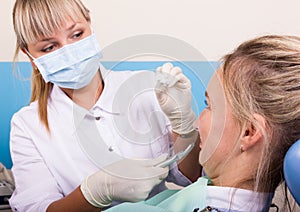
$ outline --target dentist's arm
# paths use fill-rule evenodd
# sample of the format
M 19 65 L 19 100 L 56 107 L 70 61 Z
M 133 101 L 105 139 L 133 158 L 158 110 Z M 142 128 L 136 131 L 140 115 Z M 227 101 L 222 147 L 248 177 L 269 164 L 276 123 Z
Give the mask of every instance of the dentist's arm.
M 194 148 L 186 158 L 178 163 L 179 170 L 188 178 L 192 181 L 197 180 L 201 173 L 201 167 L 198 161 L 200 148 L 199 145 L 199 136 L 193 125 L 196 119 L 196 117 L 191 107 L 192 97 L 191 88 L 191 84 L 188 78 L 184 75 L 179 67 L 174 67 L 171 63 L 167 63 L 157 69 L 156 74 L 156 84 L 155 89 L 157 98 L 160 106 L 169 119 L 173 130 L 173 138 L 175 142 L 175 149 L 181 150 L 191 142 L 195 142 Z
M 75 190 L 65 197 L 50 204 L 47 209 L 47 212 L 59 212 L 63 211 L 82 212 L 97 212 L 102 211 L 102 209 L 94 206 L 89 203 L 84 197 L 80 189 L 80 187 L 77 187 Z

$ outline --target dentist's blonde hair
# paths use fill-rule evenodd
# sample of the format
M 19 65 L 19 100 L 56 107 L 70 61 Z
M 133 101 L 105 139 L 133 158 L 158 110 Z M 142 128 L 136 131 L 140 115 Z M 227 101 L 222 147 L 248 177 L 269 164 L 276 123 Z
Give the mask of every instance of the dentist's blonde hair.
M 225 56 L 223 67 L 221 68 L 222 82 L 227 99 L 241 128 L 248 122 L 262 130 L 262 128 L 252 114 L 258 114 L 265 118 L 266 124 L 264 135 L 265 140 L 264 147 L 257 171 L 250 179 L 244 179 L 253 182 L 254 190 L 266 192 L 274 192 L 276 188 L 283 179 L 283 162 L 285 154 L 291 145 L 300 138 L 300 38 L 292 36 L 264 36 L 246 42 L 242 44 L 231 54 Z
M 55 30 L 59 30 L 66 20 L 71 18 L 72 19 L 80 18 L 84 17 L 88 21 L 90 21 L 89 10 L 84 6 L 80 0 L 16 0 L 13 10 L 13 21 L 14 29 L 17 39 L 14 60 L 15 62 L 21 48 L 28 51 L 27 44 L 36 42 L 39 38 L 51 36 Z M 32 93 L 30 102 L 38 101 L 39 116 L 41 121 L 50 133 L 47 114 L 47 106 L 48 98 L 53 86 L 52 82 L 47 83 L 46 84 L 39 71 L 36 67 L 33 67 L 32 78 Z

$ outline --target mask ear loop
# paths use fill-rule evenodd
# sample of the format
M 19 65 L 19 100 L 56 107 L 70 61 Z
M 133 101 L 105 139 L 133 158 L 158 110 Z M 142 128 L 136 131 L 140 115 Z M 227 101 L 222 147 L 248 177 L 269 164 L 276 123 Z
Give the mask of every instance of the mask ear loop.
M 36 58 L 33 57 L 26 48 L 22 48 L 23 53 L 28 54 L 26 55 L 32 59 L 32 61 L 36 59 Z
M 34 63 L 35 58 L 32 56 L 26 48 L 22 48 L 23 53 L 24 53 L 30 58 L 30 62 L 32 66 L 32 67 L 36 73 L 38 71 L 39 73 L 39 69 L 38 68 Z

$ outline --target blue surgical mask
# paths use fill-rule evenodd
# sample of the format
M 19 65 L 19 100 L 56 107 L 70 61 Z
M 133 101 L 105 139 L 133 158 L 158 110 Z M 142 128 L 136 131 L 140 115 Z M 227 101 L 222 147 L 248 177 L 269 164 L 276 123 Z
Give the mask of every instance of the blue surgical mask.
M 45 82 L 51 82 L 56 85 L 63 88 L 79 89 L 88 85 L 97 72 L 100 65 L 101 51 L 95 35 L 93 34 L 81 40 L 71 44 L 66 45 L 61 48 L 57 50 L 37 58 L 33 58 L 33 61 L 39 70 Z

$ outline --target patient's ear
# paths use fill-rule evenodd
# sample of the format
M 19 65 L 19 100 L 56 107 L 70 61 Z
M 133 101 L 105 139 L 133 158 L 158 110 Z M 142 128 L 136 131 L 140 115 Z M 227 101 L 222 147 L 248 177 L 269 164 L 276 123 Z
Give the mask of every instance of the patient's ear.
M 265 130 L 266 125 L 265 124 L 265 118 L 262 116 L 258 114 L 254 114 L 253 116 L 257 122 L 257 125 L 252 123 L 248 123 L 245 127 L 242 133 L 243 133 L 241 140 L 241 151 L 243 152 L 248 150 L 253 147 L 258 143 L 260 142 L 263 137 L 263 132 L 261 131 Z

